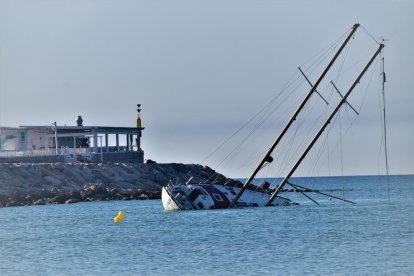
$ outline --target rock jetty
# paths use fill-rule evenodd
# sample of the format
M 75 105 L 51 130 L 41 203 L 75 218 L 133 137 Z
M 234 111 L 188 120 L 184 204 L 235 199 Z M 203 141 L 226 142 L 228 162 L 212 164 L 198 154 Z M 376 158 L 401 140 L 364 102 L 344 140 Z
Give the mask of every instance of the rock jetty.
M 72 164 L 56 163 L 38 163 L 34 164 L 22 163 L 10 163 L 0 164 L 0 207 L 53 204 L 65 204 L 87 201 L 110 200 L 136 200 L 159 199 L 161 195 L 161 187 L 170 181 L 186 181 L 193 175 L 193 182 L 199 182 L 214 176 L 215 179 L 225 179 L 225 177 L 206 166 L 191 164 L 179 164 L 175 163 L 163 164 L 152 162 L 147 164 L 127 163 L 76 163 Z

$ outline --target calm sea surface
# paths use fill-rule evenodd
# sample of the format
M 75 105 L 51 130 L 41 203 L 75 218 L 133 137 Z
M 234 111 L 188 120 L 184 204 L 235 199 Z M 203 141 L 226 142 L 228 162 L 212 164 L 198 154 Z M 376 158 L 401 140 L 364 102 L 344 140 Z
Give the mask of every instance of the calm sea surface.
M 307 275 L 311 274 L 330 275 L 414 275 L 414 175 L 406 176 L 393 176 L 389 177 L 391 205 L 388 204 L 387 186 L 384 177 L 331 177 L 294 179 L 294 183 L 307 186 L 340 196 L 344 193 L 346 198 L 355 201 L 356 205 L 347 204 L 319 196 L 314 197 L 321 205 L 317 206 L 302 196 L 289 193 L 283 195 L 293 197 L 301 206 L 202 211 L 164 212 L 160 201 L 120 201 L 83 203 L 71 205 L 56 205 L 4 208 L 0 209 L 0 275 L 225 275 Z M 114 224 L 113 218 L 121 209 L 126 213 L 124 224 Z

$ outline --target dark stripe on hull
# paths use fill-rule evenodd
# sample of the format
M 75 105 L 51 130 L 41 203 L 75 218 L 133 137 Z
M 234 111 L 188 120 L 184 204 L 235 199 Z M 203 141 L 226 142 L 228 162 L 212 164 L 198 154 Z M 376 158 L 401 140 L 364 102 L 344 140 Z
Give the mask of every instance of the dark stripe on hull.
M 230 204 L 230 202 L 226 195 L 222 192 L 216 188 L 212 185 L 200 185 L 212 198 L 213 199 L 215 208 L 218 209 L 228 208 Z

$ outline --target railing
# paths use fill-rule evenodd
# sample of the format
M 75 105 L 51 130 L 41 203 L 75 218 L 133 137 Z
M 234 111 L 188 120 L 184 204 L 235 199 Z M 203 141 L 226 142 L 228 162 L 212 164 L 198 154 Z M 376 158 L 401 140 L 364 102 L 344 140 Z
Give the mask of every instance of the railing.
M 55 148 L 47 149 L 37 149 L 22 151 L 8 150 L 4 150 L 0 151 L 0 157 L 18 157 L 23 156 L 21 157 L 34 156 L 46 156 L 63 155 L 70 151 L 70 153 L 71 153 L 79 155 L 91 153 L 94 150 L 90 148 L 69 148 L 61 147 L 63 148 L 53 149 Z
M 85 162 L 92 161 L 97 162 L 127 160 L 137 160 L 143 163 L 143 154 L 142 150 L 138 151 L 128 151 L 124 148 L 119 147 L 120 151 L 115 151 L 111 148 L 107 151 L 103 151 L 107 148 L 102 147 L 98 147 L 96 153 L 93 147 L 89 148 L 76 148 L 62 147 L 57 149 L 52 148 L 48 149 L 36 149 L 23 151 L 7 150 L 0 150 L 0 163 L 9 162 L 59 162 L 63 161 L 69 163 L 78 162 L 76 161 Z

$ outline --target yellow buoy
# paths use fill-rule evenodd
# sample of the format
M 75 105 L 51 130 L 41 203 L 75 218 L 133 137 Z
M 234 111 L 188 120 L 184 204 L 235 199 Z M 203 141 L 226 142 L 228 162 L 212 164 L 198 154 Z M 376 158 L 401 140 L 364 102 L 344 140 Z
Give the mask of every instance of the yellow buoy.
M 123 222 L 123 217 L 124 219 L 125 213 L 123 211 L 119 211 L 118 215 L 115 217 L 114 216 L 114 221 L 115 223 L 119 223 Z

